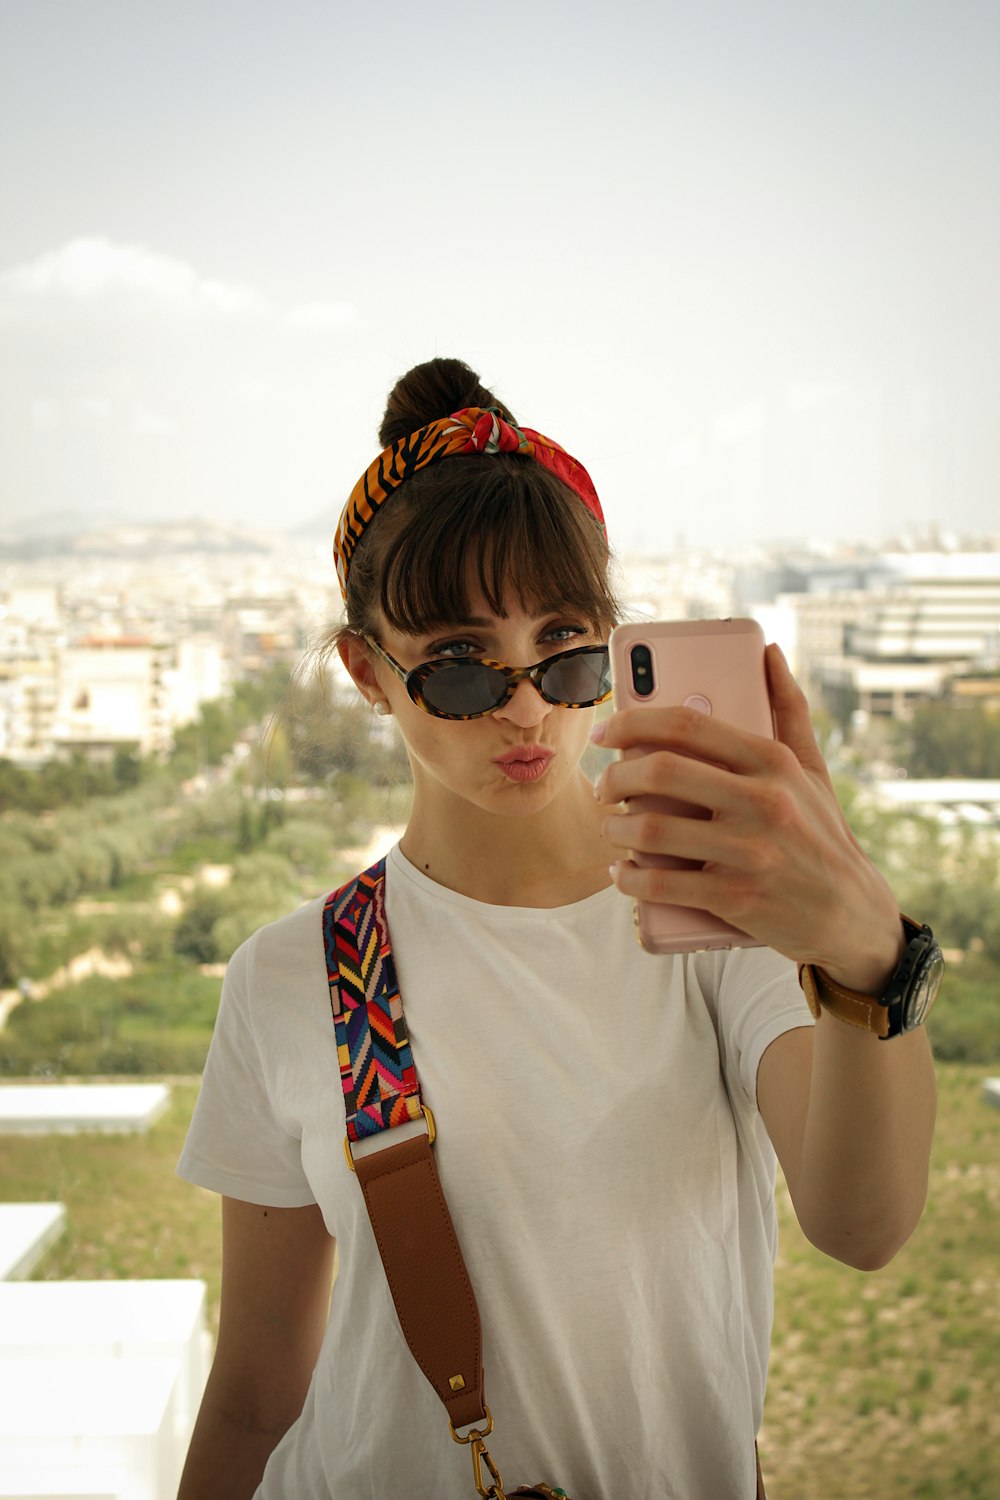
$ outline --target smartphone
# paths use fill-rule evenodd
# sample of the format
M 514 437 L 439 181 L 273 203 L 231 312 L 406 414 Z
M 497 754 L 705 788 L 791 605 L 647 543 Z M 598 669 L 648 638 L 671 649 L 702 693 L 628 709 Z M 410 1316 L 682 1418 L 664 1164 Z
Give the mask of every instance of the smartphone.
M 765 640 L 760 626 L 753 619 L 731 618 L 706 620 L 664 621 L 618 626 L 611 634 L 609 645 L 615 708 L 689 706 L 734 726 L 773 739 L 774 727 L 767 685 L 764 654 Z M 635 907 L 636 932 L 643 947 L 657 954 L 760 945 L 757 940 L 708 911 L 638 900 Z M 642 796 L 630 800 L 634 809 L 707 819 L 712 816 L 711 810 L 666 797 Z M 635 853 L 636 864 L 676 869 L 701 869 L 700 862 L 682 858 Z M 639 745 L 624 752 L 627 759 L 649 752 L 652 745 Z

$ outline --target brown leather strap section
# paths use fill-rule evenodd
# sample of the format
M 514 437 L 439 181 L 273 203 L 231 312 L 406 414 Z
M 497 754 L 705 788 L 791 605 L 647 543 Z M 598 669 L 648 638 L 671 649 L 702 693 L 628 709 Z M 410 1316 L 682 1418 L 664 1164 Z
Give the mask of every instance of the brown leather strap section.
M 485 1419 L 480 1318 L 476 1301 L 427 1137 L 421 1135 L 354 1161 L 403 1334 L 414 1358 L 442 1401 L 455 1428 Z
M 884 1039 L 889 1031 L 889 1008 L 876 999 L 847 989 L 836 982 L 818 966 L 804 964 L 799 966 L 799 981 L 813 1014 L 818 1020 L 821 1006 L 842 1021 L 874 1033 Z
M 756 1442 L 755 1444 L 756 1478 L 756 1500 L 766 1500 L 766 1496 L 759 1457 L 759 1453 Z

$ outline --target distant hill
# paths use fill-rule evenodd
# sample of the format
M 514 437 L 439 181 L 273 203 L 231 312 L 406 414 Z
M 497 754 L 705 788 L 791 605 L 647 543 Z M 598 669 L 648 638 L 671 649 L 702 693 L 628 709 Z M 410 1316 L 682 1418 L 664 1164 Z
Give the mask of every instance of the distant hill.
M 85 516 L 78 512 L 52 511 L 6 521 L 0 529 L 0 560 L 24 561 L 61 556 L 149 557 L 191 552 L 249 553 L 265 554 L 282 549 L 284 534 L 227 522 L 189 518 L 167 521 L 137 521 L 110 514 Z
M 340 518 L 342 504 L 326 506 L 297 525 L 289 528 L 287 535 L 304 540 L 332 540 Z

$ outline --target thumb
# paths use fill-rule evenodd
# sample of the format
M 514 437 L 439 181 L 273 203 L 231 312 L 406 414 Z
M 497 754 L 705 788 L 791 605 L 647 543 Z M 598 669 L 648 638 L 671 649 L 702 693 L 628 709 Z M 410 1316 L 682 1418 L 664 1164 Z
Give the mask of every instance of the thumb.
M 795 680 L 780 647 L 771 643 L 766 649 L 765 657 L 768 685 L 777 739 L 792 750 L 802 767 L 828 776 L 827 769 L 812 726 L 807 699 Z

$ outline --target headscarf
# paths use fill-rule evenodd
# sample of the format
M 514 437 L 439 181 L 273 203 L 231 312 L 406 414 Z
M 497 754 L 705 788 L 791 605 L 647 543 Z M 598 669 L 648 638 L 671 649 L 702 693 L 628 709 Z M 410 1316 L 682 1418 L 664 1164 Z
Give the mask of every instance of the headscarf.
M 347 579 L 352 555 L 365 530 L 383 504 L 407 478 L 433 462 L 457 455 L 486 455 L 517 452 L 532 457 L 563 481 L 579 498 L 603 530 L 605 525 L 601 505 L 587 470 L 554 441 L 529 428 L 520 428 L 505 419 L 497 408 L 470 407 L 430 423 L 384 449 L 356 483 L 342 513 L 334 540 L 334 557 L 341 588 L 346 600 Z

